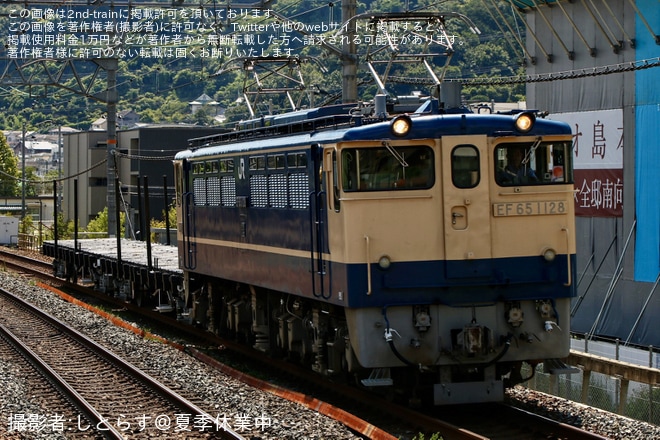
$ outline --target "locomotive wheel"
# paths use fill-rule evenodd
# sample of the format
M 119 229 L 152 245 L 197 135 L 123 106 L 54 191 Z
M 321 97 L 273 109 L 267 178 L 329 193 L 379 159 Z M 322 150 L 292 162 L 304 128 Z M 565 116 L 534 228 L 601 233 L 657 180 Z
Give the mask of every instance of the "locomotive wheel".
M 146 299 L 145 299 L 143 290 L 140 288 L 135 286 L 135 284 L 132 284 L 131 288 L 132 292 L 132 299 L 135 305 L 139 307 L 143 307 L 146 303 Z
M 67 281 L 73 284 L 77 284 L 78 278 L 77 268 L 75 264 L 71 264 L 68 266 L 67 275 Z

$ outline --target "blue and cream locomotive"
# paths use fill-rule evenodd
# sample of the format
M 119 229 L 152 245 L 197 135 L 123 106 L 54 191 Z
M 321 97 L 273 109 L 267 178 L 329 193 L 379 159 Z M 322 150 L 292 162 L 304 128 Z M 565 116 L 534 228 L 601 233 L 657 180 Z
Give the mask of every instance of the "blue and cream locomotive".
M 567 124 L 543 119 L 531 111 L 505 115 L 444 112 L 432 98 L 415 112 L 392 117 L 377 111 L 368 115 L 350 105 L 340 105 L 257 119 L 229 133 L 191 140 L 189 148 L 175 155 L 175 170 L 179 257 L 184 274 L 185 303 L 195 322 L 213 332 L 230 333 L 269 353 L 297 358 L 322 374 L 356 376 L 364 386 L 400 388 L 439 404 L 501 400 L 504 388 L 523 380 L 520 366 L 568 356 L 570 302 L 575 293 L 575 251 L 571 129 Z

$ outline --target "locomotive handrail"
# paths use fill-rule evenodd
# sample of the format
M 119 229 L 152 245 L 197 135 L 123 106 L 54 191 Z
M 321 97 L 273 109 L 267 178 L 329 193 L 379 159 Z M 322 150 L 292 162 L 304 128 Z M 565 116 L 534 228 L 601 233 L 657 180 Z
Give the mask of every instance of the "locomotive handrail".
M 182 198 L 182 201 L 184 213 L 184 227 L 181 229 L 185 232 L 182 238 L 182 243 L 185 255 L 185 258 L 183 259 L 184 267 L 188 269 L 195 269 L 196 265 L 194 251 L 195 253 L 195 244 L 192 240 L 194 233 L 194 221 L 193 217 L 194 213 L 194 209 L 191 208 L 194 206 L 194 197 L 193 193 L 185 193 Z
M 556 194 L 562 194 L 571 193 L 575 194 L 578 190 L 558 190 L 554 191 L 525 191 L 524 194 L 529 195 L 535 195 Z M 499 192 L 498 195 L 501 196 L 506 196 L 519 195 L 523 193 L 519 187 L 515 187 L 517 188 L 512 192 Z
M 368 286 L 367 291 L 367 295 L 371 295 L 372 293 L 372 285 L 371 272 L 370 249 L 370 238 L 367 234 L 364 237 L 366 241 L 366 251 L 367 273 L 367 280 Z
M 396 198 L 405 199 L 414 199 L 412 198 L 421 199 L 429 199 L 433 197 L 432 195 L 420 195 L 394 194 L 394 191 L 389 191 L 387 195 L 381 196 L 372 196 L 371 193 L 365 192 L 360 192 L 359 194 L 367 196 L 368 197 L 350 198 L 341 197 L 338 199 L 340 202 L 351 201 L 377 200 L 391 200 Z
M 310 271 L 312 275 L 312 295 L 317 298 L 330 299 L 331 293 L 325 294 L 324 276 L 326 275 L 324 267 L 323 254 L 324 244 L 323 237 L 323 229 L 321 223 L 321 215 L 318 211 L 319 207 L 323 205 L 322 199 L 325 194 L 324 190 L 317 192 L 312 192 L 309 194 L 310 206 L 309 216 L 310 230 Z M 316 278 L 317 274 L 319 279 L 319 292 L 316 288 Z
M 325 244 L 324 237 L 325 239 L 322 210 L 325 205 L 324 201 L 326 193 L 325 191 L 318 191 L 316 194 L 316 204 L 317 208 L 316 217 L 317 239 L 317 263 L 319 271 L 321 288 L 320 291 L 320 296 L 326 300 L 330 299 L 331 292 L 326 294 L 325 290 L 324 279 L 326 272 L 325 264 L 323 258 L 323 252 L 325 248 Z
M 570 244 L 570 237 L 569 230 L 567 227 L 563 227 L 562 230 L 566 235 L 567 249 L 566 253 L 567 257 L 568 271 L 568 282 L 563 285 L 567 287 L 572 285 L 572 267 L 571 263 Z
M 245 141 L 304 133 L 316 131 L 324 129 L 338 129 L 344 127 L 352 127 L 373 122 L 379 122 L 378 118 L 371 121 L 362 117 L 359 122 L 358 118 L 348 114 L 334 114 L 311 119 L 306 119 L 295 121 L 285 124 L 262 126 L 237 130 L 191 139 L 188 141 L 190 150 L 232 142 Z

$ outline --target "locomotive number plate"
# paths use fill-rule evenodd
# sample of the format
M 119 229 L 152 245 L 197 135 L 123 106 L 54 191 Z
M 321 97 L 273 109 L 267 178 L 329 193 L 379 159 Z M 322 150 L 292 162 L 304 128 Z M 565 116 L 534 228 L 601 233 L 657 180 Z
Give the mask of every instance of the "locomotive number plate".
M 552 215 L 557 215 L 566 214 L 568 211 L 566 201 L 532 201 L 528 202 L 519 202 L 497 203 L 493 203 L 493 215 L 497 217 L 502 216 Z

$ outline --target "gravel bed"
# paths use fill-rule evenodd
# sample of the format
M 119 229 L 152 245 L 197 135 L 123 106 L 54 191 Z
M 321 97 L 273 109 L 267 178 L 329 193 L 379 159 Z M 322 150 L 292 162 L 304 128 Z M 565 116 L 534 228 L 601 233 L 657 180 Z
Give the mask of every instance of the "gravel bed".
M 204 406 L 198 405 L 212 415 L 219 415 L 222 421 L 224 416 L 230 426 L 248 439 L 355 439 L 361 438 L 339 423 L 319 413 L 253 388 L 210 368 L 178 350 L 159 342 L 143 339 L 128 331 L 114 326 L 102 318 L 56 297 L 50 292 L 6 273 L 0 273 L 0 284 L 11 291 L 21 288 L 18 293 L 39 307 L 103 344 L 188 398 L 204 400 Z M 3 391 L 0 396 L 0 438 L 52 439 L 55 433 L 24 431 L 19 438 L 16 432 L 8 433 L 11 414 L 42 415 L 53 414 L 46 408 L 39 408 L 26 391 L 20 371 L 0 359 L 0 387 Z
M 520 408 L 569 425 L 575 426 L 593 433 L 615 440 L 660 440 L 660 427 L 655 425 L 624 417 L 615 414 L 558 397 L 517 386 L 507 391 L 508 402 Z

